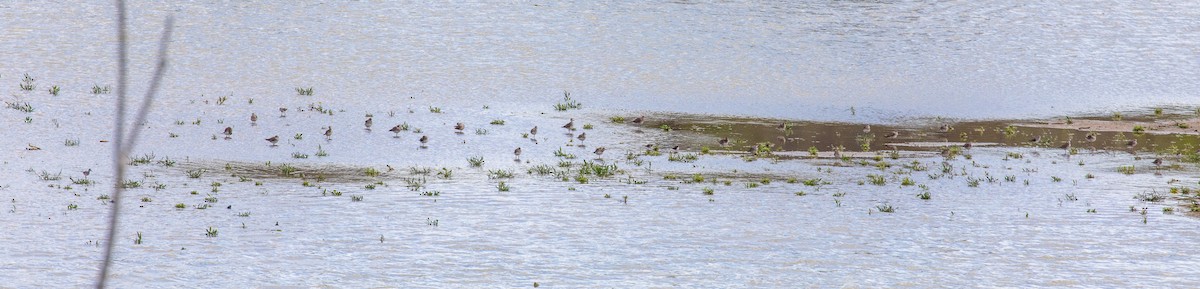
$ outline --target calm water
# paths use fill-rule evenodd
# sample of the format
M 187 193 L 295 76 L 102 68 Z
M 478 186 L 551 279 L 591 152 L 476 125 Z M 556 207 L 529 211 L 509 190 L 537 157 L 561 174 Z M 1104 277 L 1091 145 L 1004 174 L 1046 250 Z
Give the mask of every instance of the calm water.
M 1165 202 L 1144 202 L 1133 196 L 1178 187 L 1197 188 L 1194 165 L 1152 170 L 1153 152 L 1085 151 L 1069 158 L 1060 150 L 1024 147 L 974 148 L 971 159 L 927 157 L 875 160 L 746 160 L 737 154 L 702 155 L 694 162 L 674 162 L 668 155 L 642 156 L 644 144 L 683 145 L 682 154 L 697 154 L 699 144 L 715 145 L 716 135 L 732 135 L 737 151 L 747 147 L 744 132 L 697 132 L 683 125 L 665 133 L 653 126 L 612 125 L 607 118 L 659 112 L 777 117 L 808 121 L 897 122 L 908 117 L 1011 118 L 1200 102 L 1200 4 L 1187 3 L 1067 5 L 973 1 L 930 4 L 852 2 L 824 3 L 553 3 L 408 5 L 388 3 L 205 3 L 140 4 L 133 8 L 135 80 L 146 76 L 160 18 L 173 13 L 178 19 L 171 69 L 136 154 L 177 163 L 135 166 L 130 177 L 143 185 L 128 192 L 113 276 L 114 287 L 257 287 L 261 286 L 432 287 L 528 287 L 534 283 L 553 288 L 716 287 L 1197 287 L 1198 261 L 1181 256 L 1200 256 L 1198 224 L 1170 194 Z M 112 85 L 112 30 L 109 3 L 4 3 L 0 8 L 0 100 L 35 106 L 33 113 L 0 108 L 0 224 L 0 287 L 82 287 L 94 281 L 103 236 L 111 174 L 108 163 L 112 94 L 90 95 L 92 85 Z M 617 164 L 621 174 L 580 183 L 573 172 L 601 145 L 609 148 L 602 163 Z M 805 140 L 785 147 L 799 151 L 832 132 L 851 147 L 857 131 L 809 124 L 786 136 Z M 572 167 L 562 176 L 529 174 L 527 169 L 566 162 Z M 585 105 L 583 110 L 553 111 L 565 89 Z M 413 166 L 453 170 L 449 179 L 410 173 Z M 596 127 L 567 134 L 559 127 L 570 118 Z M 284 163 L 300 167 L 307 178 L 274 174 Z M 24 73 L 36 78 L 37 90 L 25 93 L 17 88 Z M 71 184 L 89 167 L 98 186 Z M 489 179 L 488 170 L 512 170 L 514 179 Z M 768 123 L 754 135 L 771 140 L 775 132 Z M 386 129 L 403 122 L 412 128 L 395 136 Z M 869 175 L 885 176 L 886 185 L 864 184 Z M 314 87 L 315 96 L 296 96 L 295 87 Z M 366 114 L 375 116 L 374 131 L 362 130 Z M 487 160 L 481 169 L 467 164 L 472 155 Z M 820 187 L 786 182 L 821 178 Z M 366 166 L 384 171 L 380 177 L 363 176 Z M 412 191 L 406 181 L 424 178 L 424 186 Z M 522 163 L 512 161 L 514 147 L 523 147 Z M 1044 134 L 1046 130 L 1022 129 L 1020 137 Z M 275 134 L 282 139 L 276 148 L 262 140 Z M 455 122 L 467 123 L 466 134 L 454 134 Z M 1131 176 L 1116 172 L 1128 164 L 1138 168 Z M 535 125 L 542 131 L 531 139 L 521 136 Z M 63 87 L 58 97 L 45 93 L 52 84 Z M 418 148 L 421 134 L 432 138 L 427 149 Z M 235 130 L 229 141 L 219 135 L 227 125 Z M 1155 137 L 1159 148 L 1173 144 L 1168 137 Z M 311 174 L 324 168 L 332 177 L 322 180 Z M 333 115 L 316 113 L 310 106 L 332 109 Z M 321 135 L 327 125 L 335 130 L 330 140 Z M 187 176 L 194 169 L 206 170 L 199 179 Z M 62 177 L 43 181 L 41 171 Z M 587 131 L 586 142 L 569 138 Z M 555 157 L 559 149 L 578 158 Z M 695 173 L 707 180 L 689 184 Z M 134 246 L 137 231 L 145 242 Z
M 177 98 L 200 95 L 286 96 L 296 87 L 310 87 L 346 106 L 401 106 L 408 97 L 421 97 L 439 102 L 519 106 L 555 100 L 560 92 L 568 89 L 594 107 L 829 120 L 888 121 L 904 116 L 942 116 L 966 118 L 997 118 L 1058 115 L 1200 101 L 1200 8 L 1194 2 L 1136 3 L 1105 1 L 1082 3 L 1011 3 L 1007 1 L 949 1 L 932 4 L 854 1 L 772 4 L 748 3 L 593 3 L 438 4 L 360 3 L 226 3 L 198 1 L 167 4 L 140 4 L 133 8 L 135 55 L 149 56 L 162 18 L 171 13 L 178 18 L 172 65 L 165 90 Z M 111 82 L 112 33 L 109 3 L 20 3 L 3 3 L 0 68 L 1 79 L 16 81 L 24 72 L 43 80 L 73 88 Z M 142 68 L 149 68 L 145 57 L 140 57 Z

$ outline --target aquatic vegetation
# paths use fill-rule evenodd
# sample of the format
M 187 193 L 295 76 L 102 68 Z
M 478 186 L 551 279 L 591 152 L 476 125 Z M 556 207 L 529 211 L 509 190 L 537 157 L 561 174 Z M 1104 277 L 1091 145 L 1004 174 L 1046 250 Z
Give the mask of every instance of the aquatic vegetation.
M 293 152 L 295 153 L 292 153 L 292 158 L 299 159 L 307 159 L 309 155 L 297 152 Z
M 901 185 L 904 186 L 911 186 L 915 184 L 915 182 L 908 177 L 904 177 L 901 181 Z
M 412 191 L 419 191 L 423 187 L 426 182 L 425 178 L 404 178 L 403 181 L 407 184 L 404 186 Z
M 381 172 L 372 167 L 369 167 L 364 169 L 364 175 L 370 177 L 378 177 L 381 173 Z
M 60 87 L 56 85 L 54 85 L 48 89 L 49 94 L 56 96 L 58 95 L 60 91 Z
M 315 154 L 315 156 L 320 157 L 324 157 L 328 156 L 328 152 L 324 150 L 323 150 L 322 146 L 318 145 L 318 150 Z
M 706 187 L 702 189 L 703 194 L 706 195 L 714 195 L 714 191 L 712 188 Z
M 122 182 L 121 187 L 126 189 L 133 188 L 137 188 L 141 186 L 141 182 L 140 181 L 130 180 L 126 180 Z
M 583 127 L 583 129 L 588 130 L 590 130 L 594 128 L 595 127 L 591 124 L 584 124 Z
M 191 169 L 186 172 L 189 178 L 193 178 L 193 179 L 202 177 L 205 171 L 204 169 Z
M 472 167 L 481 167 L 485 162 L 482 156 L 473 156 L 468 158 L 468 161 Z
M 7 108 L 8 108 L 28 113 L 34 112 L 34 108 L 27 102 L 18 103 L 14 102 L 5 102 Z
M 498 191 L 503 192 L 505 192 L 509 191 L 510 187 L 506 184 L 506 182 L 501 181 L 497 186 Z
M 138 166 L 136 165 L 149 164 L 156 157 L 152 154 L 144 154 L 144 155 L 136 157 L 130 157 L 130 161 L 129 165 Z
M 19 88 L 24 91 L 31 91 L 36 88 L 35 79 L 28 75 L 29 74 L 24 74 L 24 77 L 19 85 Z
M 593 175 L 599 177 L 606 177 L 611 176 L 617 173 L 618 169 L 617 165 L 615 164 L 604 165 L 585 160 L 581 165 L 579 170 L 581 175 Z
M 296 87 L 298 88 L 294 88 L 299 96 L 312 96 L 314 92 L 314 91 L 312 87 L 304 88 L 300 87 Z
M 78 209 L 78 205 L 73 203 L 69 203 L 67 207 L 68 210 L 74 210 Z
M 61 171 L 60 171 L 56 173 L 50 173 L 47 171 L 43 170 L 36 174 L 38 178 L 44 181 L 53 181 L 60 180 L 61 178 Z
M 428 109 L 431 113 L 442 113 L 442 109 L 439 107 L 437 107 L 429 106 Z
M 505 123 L 505 121 L 504 120 L 496 119 L 497 120 L 493 120 L 489 123 L 492 125 L 504 125 Z
M 475 130 L 475 134 L 478 135 L 486 135 L 490 132 L 487 130 L 482 128 L 478 128 Z
M 209 237 L 217 237 L 219 232 L 218 233 L 218 229 L 215 228 L 210 226 L 206 231 L 206 236 Z
M 672 129 L 670 125 L 666 124 L 663 124 L 659 127 L 662 131 L 666 132 L 670 132 Z
M 919 192 L 916 196 L 920 199 L 925 200 L 930 200 L 931 198 L 931 193 L 928 191 L 924 191 L 920 193 Z
M 279 171 L 281 176 L 290 176 L 298 170 L 297 168 L 292 166 L 288 164 L 284 164 L 280 166 L 279 167 Z
M 555 111 L 565 111 L 571 109 L 582 109 L 582 104 L 578 102 L 571 98 L 571 92 L 564 92 L 564 98 L 563 102 L 557 103 L 554 105 Z
M 562 148 L 560 147 L 557 151 L 553 152 L 556 157 L 561 157 L 567 159 L 573 159 L 577 157 L 573 154 L 568 153 L 564 152 Z
M 873 184 L 874 185 L 882 186 L 886 184 L 886 179 L 883 175 L 869 174 L 867 177 L 869 183 Z
M 886 213 L 893 213 L 895 209 L 892 205 L 885 203 L 886 204 L 881 204 L 876 206 L 876 208 L 879 212 Z
M 420 194 L 420 195 L 425 196 L 429 196 L 431 197 L 436 196 L 440 196 L 440 191 L 425 191 L 421 193 Z
M 437 174 L 437 176 L 443 179 L 448 179 L 452 178 L 453 174 L 453 171 L 447 168 L 443 167 Z
M 186 207 L 187 206 L 183 203 L 178 203 L 173 206 L 177 209 L 185 209 Z
M 363 196 L 361 195 L 351 195 L 350 198 L 352 202 L 359 202 L 363 200 Z
M 93 86 L 91 90 L 92 94 L 108 94 L 111 90 L 109 86 L 104 86 L 102 87 L 97 84 Z
M 1145 127 L 1140 125 L 1135 125 L 1132 130 L 1133 133 L 1136 134 L 1141 134 L 1145 132 Z
M 1131 165 L 1126 165 L 1128 166 L 1118 166 L 1116 170 L 1120 173 L 1128 175 L 1133 175 L 1136 171 L 1135 166 Z
M 1152 192 L 1147 192 L 1139 193 L 1134 196 L 1134 199 L 1145 202 L 1161 202 L 1167 199 L 1168 196 L 1164 194 L 1154 191 L 1150 191 Z
M 621 116 L 612 116 L 614 117 L 610 117 L 610 121 L 614 123 L 623 123 L 625 122 L 625 118 Z
M 414 166 L 409 168 L 409 172 L 412 174 L 417 175 L 428 175 L 432 172 L 432 168 L 426 167 L 418 167 Z
M 509 170 L 497 169 L 495 170 L 489 170 L 488 175 L 489 179 L 509 178 L 513 178 L 513 173 Z
M 303 138 L 303 134 L 301 133 L 296 133 L 293 138 L 296 140 L 302 140 Z
M 689 163 L 698 160 L 698 156 L 694 154 L 686 153 L 673 153 L 668 155 L 668 161 L 675 162 L 682 162 Z

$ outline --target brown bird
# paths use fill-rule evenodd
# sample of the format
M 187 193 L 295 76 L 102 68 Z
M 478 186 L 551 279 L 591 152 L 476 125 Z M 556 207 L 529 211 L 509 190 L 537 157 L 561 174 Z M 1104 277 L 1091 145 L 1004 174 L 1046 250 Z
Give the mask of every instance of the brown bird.
M 1096 141 L 1097 138 L 1095 134 L 1093 133 L 1089 133 L 1085 138 L 1086 141 L 1088 142 L 1092 142 Z
M 1156 166 L 1161 166 L 1163 162 L 1162 158 L 1156 158 L 1152 163 Z
M 536 136 L 538 131 L 538 127 L 536 126 L 530 130 L 530 135 L 532 135 Z
M 421 147 L 424 148 L 429 139 L 426 135 L 423 135 L 419 140 L 421 144 Z
M 784 130 L 786 130 L 787 126 L 787 123 L 785 122 L 781 122 L 777 127 L 777 129 Z
M 232 131 L 232 127 L 226 127 L 223 132 L 224 135 L 226 140 L 231 139 Z
M 680 147 L 679 145 L 676 145 L 672 147 L 672 150 L 677 152 L 678 151 Z
M 963 144 L 963 148 L 967 149 L 971 149 L 973 145 L 972 144 L 971 142 L 967 142 Z
M 640 116 L 631 121 L 635 124 L 639 124 L 643 123 L 644 119 L 644 116 Z
M 330 126 L 331 127 L 327 127 L 327 129 L 324 133 L 327 139 L 331 137 L 332 133 L 332 127 Z
M 281 117 L 286 117 L 286 114 L 285 114 L 288 109 L 286 107 L 283 107 L 279 108 L 279 110 L 281 113 Z
M 272 137 L 265 139 L 265 140 L 271 143 L 271 146 L 276 146 L 276 144 L 279 140 L 279 139 L 278 135 Z
M 864 133 L 869 133 L 871 132 L 871 128 L 870 125 L 866 125 L 862 131 Z
M 252 113 L 251 117 L 250 115 L 250 121 L 252 122 L 256 122 L 258 118 L 256 114 L 255 113 Z
M 514 152 L 513 152 L 517 159 L 519 159 L 521 154 L 522 154 L 522 149 L 519 147 L 515 149 Z
M 393 134 L 396 134 L 395 137 L 398 137 L 398 133 L 402 131 L 402 129 L 401 125 L 397 125 L 395 126 L 388 131 L 395 133 Z
M 90 175 L 90 174 L 92 170 L 90 167 L 88 170 L 82 171 L 82 173 L 85 178 Z
M 1030 143 L 1032 143 L 1036 144 L 1042 141 L 1042 136 L 1040 135 L 1029 140 Z
M 373 124 L 373 118 L 368 118 L 364 123 L 365 126 L 367 130 L 370 130 Z
M 1070 150 L 1072 145 L 1070 141 L 1067 142 L 1059 147 L 1059 148 L 1064 149 Z
M 598 156 L 602 155 L 605 152 L 606 148 L 604 147 L 600 147 L 594 150 L 594 154 L 595 154 Z
M 458 131 L 456 132 L 461 134 L 464 129 L 465 129 L 465 125 L 463 123 L 459 122 L 458 124 L 457 122 L 454 128 L 454 129 Z
M 582 133 L 576 138 L 580 141 L 584 141 L 586 138 L 586 132 Z
M 574 121 L 572 117 L 569 122 L 561 127 L 566 129 L 574 131 Z
M 1137 140 L 1136 139 L 1132 139 L 1126 143 L 1127 148 L 1132 149 L 1138 144 Z
M 950 126 L 946 125 L 947 124 L 942 124 L 939 128 L 939 132 L 944 133 L 948 132 L 951 130 Z
M 727 145 L 729 141 L 730 140 L 726 137 L 724 137 L 718 141 L 719 145 L 723 147 L 727 146 Z
M 885 135 L 885 137 L 890 139 L 898 137 L 899 133 L 895 131 L 892 131 Z

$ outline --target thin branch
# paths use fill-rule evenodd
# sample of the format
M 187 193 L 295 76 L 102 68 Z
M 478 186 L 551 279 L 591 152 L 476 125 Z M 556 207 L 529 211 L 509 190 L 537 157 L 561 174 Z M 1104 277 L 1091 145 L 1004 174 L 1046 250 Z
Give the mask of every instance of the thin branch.
M 119 225 L 119 216 L 122 199 L 121 194 L 123 190 L 122 183 L 125 173 L 123 161 L 132 150 L 140 134 L 141 127 L 140 123 L 144 122 L 147 116 L 155 95 L 158 90 L 167 65 L 167 49 L 173 27 L 173 17 L 166 18 L 157 56 L 158 62 L 150 83 L 135 121 L 131 127 L 128 139 L 124 138 L 125 110 L 125 97 L 127 82 L 127 43 L 125 31 L 125 8 L 122 0 L 117 0 L 118 16 L 118 84 L 116 89 L 118 95 L 116 121 L 114 136 L 114 154 L 113 164 L 115 169 L 114 180 L 114 192 L 110 211 L 106 245 L 97 288 L 102 288 L 106 286 L 108 274 L 112 261 L 112 254 Z

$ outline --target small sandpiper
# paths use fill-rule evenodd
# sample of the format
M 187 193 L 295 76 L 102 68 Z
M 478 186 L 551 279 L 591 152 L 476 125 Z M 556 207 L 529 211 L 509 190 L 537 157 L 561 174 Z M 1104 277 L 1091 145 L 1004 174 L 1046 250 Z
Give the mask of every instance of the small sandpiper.
M 394 138 L 398 138 L 399 137 L 398 134 L 402 131 L 402 127 L 401 125 L 397 125 L 392 128 L 389 131 L 394 133 L 395 134 Z
M 939 132 L 944 133 L 946 133 L 950 131 L 951 130 L 950 126 L 946 125 L 947 124 L 942 124 L 939 128 Z
M 280 107 L 279 110 L 281 114 L 280 118 L 285 117 L 286 117 L 286 111 L 289 110 L 285 107 Z
M 1043 136 L 1039 135 L 1029 140 L 1030 143 L 1036 144 L 1041 142 Z
M 325 135 L 327 139 L 330 139 L 332 134 L 332 126 L 329 126 L 324 133 L 324 137 Z
M 265 139 L 266 141 L 270 142 L 272 147 L 277 146 L 277 141 L 278 143 L 279 139 L 278 135 L 276 135 L 269 138 Z
M 885 138 L 893 139 L 898 137 L 899 133 L 895 131 L 894 131 L 887 133 L 885 136 Z
M 1070 150 L 1072 146 L 1071 141 L 1069 141 L 1067 142 L 1059 147 L 1059 148 L 1063 149 Z
M 455 129 L 457 134 L 463 134 L 463 130 L 465 129 L 465 125 L 463 123 L 459 122 L 458 124 L 457 122 L 454 128 Z
M 865 126 L 862 131 L 864 133 L 869 133 L 871 132 L 871 128 L 870 125 L 865 125 Z
M 644 116 L 640 116 L 631 121 L 633 122 L 631 123 L 638 124 L 642 124 L 644 120 Z
M 419 140 L 421 144 L 421 148 L 426 148 L 426 145 L 429 139 L 426 135 L 423 135 Z
M 89 176 L 92 170 L 91 168 L 88 169 L 82 172 L 82 173 L 85 178 Z
M 606 148 L 604 147 L 597 147 L 599 148 L 595 149 L 593 153 L 597 155 L 598 157 L 602 155 L 605 152 Z
M 1085 140 L 1090 143 L 1096 141 L 1097 138 L 1095 133 L 1090 133 L 1086 135 Z
M 1136 139 L 1132 139 L 1126 143 L 1126 145 L 1128 149 L 1132 149 L 1136 147 L 1138 143 Z
M 1152 162 L 1157 168 L 1157 166 L 1161 166 L 1163 162 L 1162 158 L 1157 158 Z
M 785 122 L 781 122 L 778 126 L 777 124 L 777 129 L 784 130 L 788 129 L 787 128 L 787 123 Z
M 225 139 L 227 140 L 231 139 L 232 131 L 232 127 L 226 127 L 223 132 L 223 133 L 225 136 L 224 140 Z
M 530 135 L 535 136 L 536 136 L 538 131 L 538 127 L 536 126 L 530 130 Z
M 513 152 L 517 160 L 519 160 L 520 156 L 522 153 L 522 149 L 519 147 L 513 151 Z
M 572 117 L 569 122 L 561 127 L 569 130 L 572 131 L 574 130 L 574 121 Z
M 251 117 L 250 115 L 250 121 L 255 124 L 258 118 L 256 114 L 257 113 L 252 113 Z
M 971 149 L 973 145 L 972 144 L 971 142 L 965 142 L 962 147 L 965 149 Z
M 364 123 L 366 130 L 370 131 L 371 128 L 373 124 L 373 118 L 367 118 L 367 119 Z
M 586 132 L 585 132 L 583 133 L 582 133 L 578 136 L 577 137 L 578 140 L 582 142 L 582 141 L 586 140 Z
M 726 137 L 724 137 L 718 141 L 719 145 L 723 147 L 727 146 L 728 142 L 729 144 L 729 139 Z

